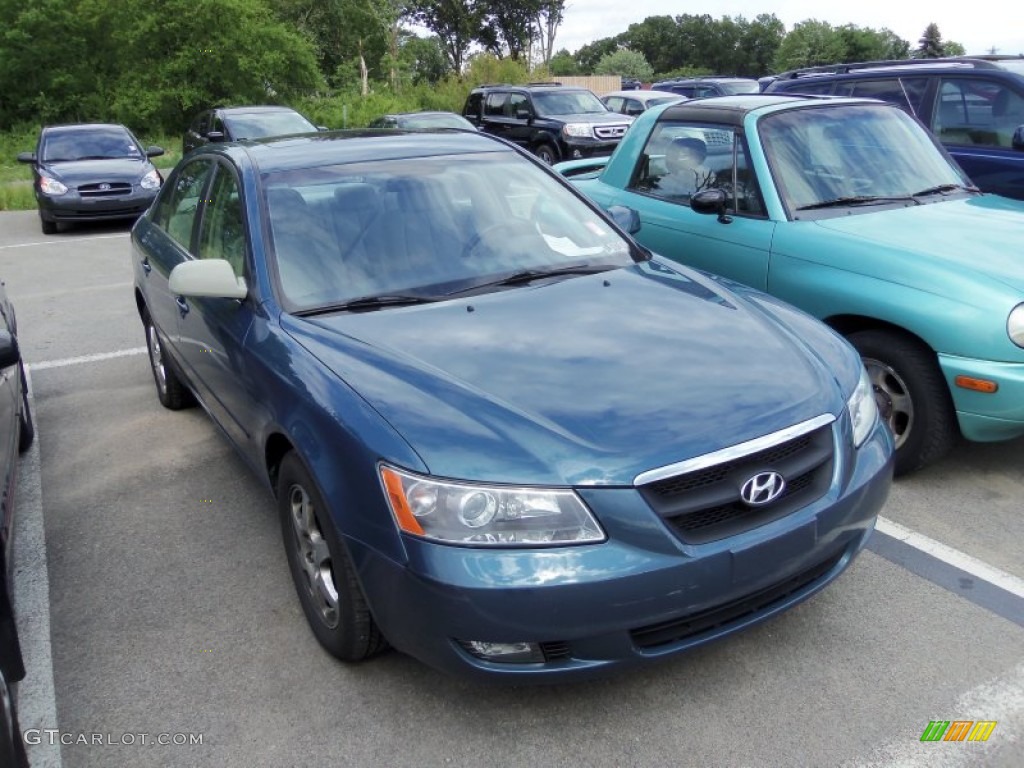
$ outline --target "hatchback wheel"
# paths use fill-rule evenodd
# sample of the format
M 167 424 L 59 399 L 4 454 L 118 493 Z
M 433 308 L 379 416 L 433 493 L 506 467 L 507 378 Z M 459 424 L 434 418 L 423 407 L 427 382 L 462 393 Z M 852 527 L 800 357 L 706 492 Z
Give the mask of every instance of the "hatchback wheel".
M 146 336 L 150 365 L 153 374 L 159 401 L 165 407 L 171 410 L 179 410 L 194 404 L 194 399 L 191 393 L 178 376 L 170 358 L 163 346 L 156 328 L 147 312 L 143 311 L 143 320 Z
M 950 393 L 932 351 L 907 335 L 898 332 L 870 330 L 851 334 L 848 338 L 861 356 L 872 384 L 881 417 L 886 421 L 896 441 L 895 473 L 899 475 L 909 473 L 936 461 L 952 449 L 959 433 Z
M 40 218 L 41 230 L 44 235 L 52 235 L 58 233 L 58 226 L 56 222 L 43 217 L 42 213 L 40 213 Z
M 316 485 L 302 463 L 294 453 L 289 453 L 281 463 L 277 493 L 281 528 L 289 566 L 302 607 L 313 633 L 324 648 L 338 659 L 349 662 L 361 661 L 383 650 L 387 644 L 376 625 L 360 587 L 350 559 L 331 526 L 331 518 Z

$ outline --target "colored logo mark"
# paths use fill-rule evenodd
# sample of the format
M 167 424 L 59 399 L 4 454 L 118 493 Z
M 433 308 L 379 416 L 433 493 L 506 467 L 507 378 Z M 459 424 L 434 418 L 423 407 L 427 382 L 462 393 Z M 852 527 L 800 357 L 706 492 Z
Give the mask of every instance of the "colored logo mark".
M 987 741 L 997 725 L 997 721 L 930 721 L 921 736 L 919 741 Z

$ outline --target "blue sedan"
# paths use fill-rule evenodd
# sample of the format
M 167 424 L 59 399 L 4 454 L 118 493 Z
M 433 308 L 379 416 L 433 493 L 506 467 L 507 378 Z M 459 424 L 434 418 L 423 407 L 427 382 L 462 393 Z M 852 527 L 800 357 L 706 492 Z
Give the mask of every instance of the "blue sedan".
M 183 159 L 132 233 L 135 293 L 158 397 L 171 410 L 199 401 L 276 498 L 291 574 L 311 629 L 328 652 L 345 661 L 361 661 L 390 645 L 445 671 L 514 680 L 572 678 L 666 657 L 754 624 L 801 602 L 837 577 L 864 546 L 891 485 L 893 445 L 856 352 L 825 325 L 769 296 L 654 258 L 554 173 L 513 146 L 482 133 L 385 131 L 322 134 L 205 146 Z

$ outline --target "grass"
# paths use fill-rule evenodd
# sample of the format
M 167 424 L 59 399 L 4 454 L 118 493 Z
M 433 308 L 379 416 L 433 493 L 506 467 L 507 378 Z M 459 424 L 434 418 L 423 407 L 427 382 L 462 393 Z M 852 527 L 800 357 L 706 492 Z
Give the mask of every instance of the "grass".
M 16 130 L 0 134 L 0 211 L 33 210 L 37 207 L 31 184 L 32 180 L 31 166 L 17 162 L 17 156 L 20 152 L 34 151 L 39 127 Z M 181 156 L 181 138 L 167 135 L 161 136 L 138 136 L 144 147 L 155 145 L 165 148 L 165 154 L 153 159 L 153 163 L 166 177 L 168 171 L 176 165 Z

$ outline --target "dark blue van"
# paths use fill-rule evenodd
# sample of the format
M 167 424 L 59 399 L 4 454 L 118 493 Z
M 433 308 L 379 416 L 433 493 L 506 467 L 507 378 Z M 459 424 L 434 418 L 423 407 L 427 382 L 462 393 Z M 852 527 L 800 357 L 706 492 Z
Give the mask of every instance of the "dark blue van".
M 806 68 L 782 73 L 764 87 L 765 92 L 784 92 L 869 97 L 896 103 L 921 120 L 936 136 L 977 186 L 982 190 L 1024 200 L 1024 56 L 986 56 L 870 62 Z

